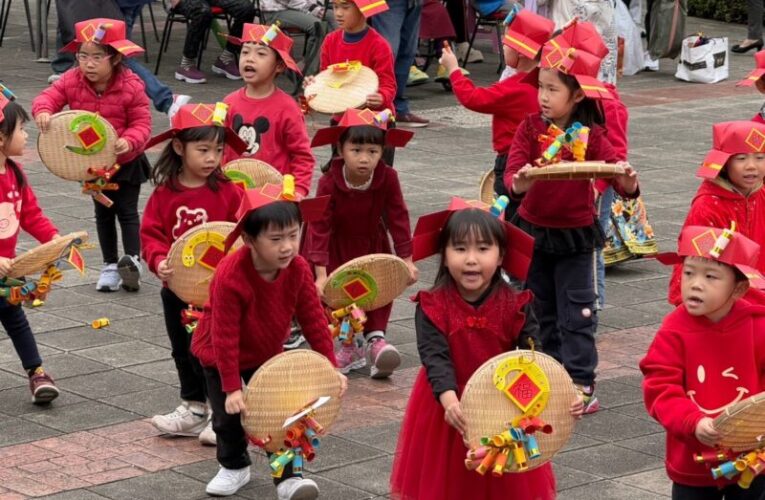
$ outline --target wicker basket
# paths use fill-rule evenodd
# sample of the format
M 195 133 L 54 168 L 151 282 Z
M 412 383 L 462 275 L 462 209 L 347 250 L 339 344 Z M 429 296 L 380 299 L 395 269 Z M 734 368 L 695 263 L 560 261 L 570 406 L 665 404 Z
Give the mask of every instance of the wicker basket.
M 490 206 L 494 204 L 495 198 L 494 186 L 495 176 L 493 169 L 484 174 L 481 178 L 479 188 L 479 200 L 484 203 Z
M 374 310 L 387 305 L 402 294 L 407 287 L 410 275 L 406 263 L 399 257 L 388 254 L 371 254 L 351 260 L 334 270 L 328 278 L 324 287 L 324 302 L 333 309 L 344 307 L 352 303 L 366 311 Z
M 719 446 L 726 449 L 731 449 L 735 452 L 746 452 L 765 446 L 765 392 L 753 396 L 727 408 L 724 412 L 715 419 L 714 424 L 721 437 Z
M 240 158 L 232 161 L 226 164 L 223 169 L 224 173 L 235 183 L 240 183 L 247 189 L 253 189 L 261 187 L 267 184 L 274 184 L 281 185 L 283 181 L 283 177 L 281 173 L 269 164 L 259 160 L 248 158 Z
M 573 382 L 562 365 L 549 356 L 542 353 L 525 350 L 517 350 L 496 356 L 489 360 L 476 370 L 467 383 L 460 402 L 467 425 L 466 440 L 474 447 L 479 446 L 481 437 L 499 434 L 506 428 L 506 423 L 521 415 L 521 411 L 494 385 L 493 379 L 496 368 L 509 357 L 535 357 L 536 362 L 547 376 L 550 386 L 550 395 L 546 406 L 539 417 L 554 427 L 552 434 L 535 433 L 542 456 L 528 462 L 529 469 L 537 467 L 550 460 L 569 440 L 574 427 L 575 421 L 569 410 L 578 395 Z
M 272 441 L 265 446 L 266 451 L 275 452 L 284 446 L 285 431 L 282 427 L 285 420 L 298 412 L 304 407 L 320 397 L 325 396 L 331 397 L 329 402 L 317 409 L 315 419 L 327 430 L 338 416 L 340 408 L 340 381 L 334 366 L 323 356 L 310 350 L 298 349 L 279 354 L 260 367 L 248 383 L 244 399 L 247 413 L 242 418 L 242 424 L 246 433 L 253 438 L 264 439 L 270 436 Z
M 602 162 L 562 162 L 553 165 L 532 169 L 527 173 L 527 177 L 539 180 L 579 180 L 605 178 L 611 178 L 625 173 L 624 169 L 621 165 L 609 164 Z
M 8 276 L 12 278 L 19 278 L 40 273 L 46 270 L 48 266 L 55 263 L 62 258 L 66 258 L 71 245 L 84 243 L 88 238 L 88 232 L 81 231 L 68 234 L 54 239 L 19 255 L 13 259 L 12 268 Z
M 182 301 L 201 308 L 207 300 L 209 295 L 209 286 L 214 270 L 200 262 L 204 261 L 203 255 L 210 249 L 208 256 L 213 260 L 207 261 L 211 264 L 216 263 L 215 256 L 220 257 L 223 249 L 223 242 L 228 234 L 234 229 L 235 224 L 228 222 L 210 222 L 193 227 L 187 231 L 173 243 L 167 257 L 168 264 L 174 272 L 167 281 L 168 286 Z M 234 245 L 234 249 L 238 248 L 243 244 L 239 238 Z M 184 252 L 188 263 L 193 264 L 189 266 L 184 264 Z
M 335 73 L 330 69 L 326 69 L 315 76 L 315 82 L 305 88 L 305 95 L 311 108 L 322 113 L 343 113 L 349 108 L 357 108 L 363 106 L 366 102 L 368 95 L 378 92 L 379 81 L 375 72 L 368 67 L 362 66 L 358 72 Z
M 88 173 L 88 168 L 111 168 L 116 162 L 117 156 L 114 152 L 114 146 L 118 138 L 116 131 L 109 122 L 93 113 L 82 111 L 63 111 L 52 116 L 48 131 L 39 134 L 37 146 L 40 157 L 45 166 L 55 175 L 66 180 L 79 181 L 89 180 L 97 177 Z M 79 154 L 69 150 L 66 146 L 77 148 L 81 145 L 76 135 L 70 131 L 70 126 L 74 120 L 84 116 L 97 117 L 106 131 L 106 143 L 102 150 L 93 154 Z

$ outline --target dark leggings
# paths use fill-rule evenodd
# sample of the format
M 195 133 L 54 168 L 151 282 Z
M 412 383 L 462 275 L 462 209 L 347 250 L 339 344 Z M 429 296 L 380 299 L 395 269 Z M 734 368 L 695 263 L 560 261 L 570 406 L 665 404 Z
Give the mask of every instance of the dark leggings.
M 20 305 L 11 305 L 4 299 L 0 298 L 0 322 L 10 338 L 16 352 L 21 361 L 23 368 L 28 371 L 41 365 L 42 361 L 38 350 L 34 336 L 23 309 Z
M 190 353 L 191 336 L 181 322 L 181 314 L 188 306 L 168 288 L 162 288 L 161 293 L 166 328 L 172 349 L 171 354 L 175 363 L 180 383 L 180 396 L 182 400 L 202 402 L 206 402 L 205 380 L 197 360 Z
M 105 191 L 104 194 L 114 202 L 110 208 L 94 200 L 96 222 L 99 244 L 101 248 L 104 264 L 114 264 L 118 263 L 117 233 L 115 220 L 119 221 L 122 235 L 124 254 L 135 256 L 140 256 L 140 224 L 138 210 L 138 200 L 141 188 L 140 184 L 135 184 L 120 182 L 118 191 Z
M 727 486 L 722 489 L 715 487 L 698 487 L 683 485 L 677 483 L 673 483 L 672 488 L 672 500 L 765 500 L 765 476 L 758 476 L 752 483 L 749 489 L 743 489 L 735 484 Z
M 190 59 L 196 59 L 207 31 L 210 27 L 213 18 L 210 7 L 221 7 L 229 17 L 233 18 L 230 34 L 237 37 L 241 37 L 244 23 L 252 23 L 256 12 L 253 3 L 249 0 L 182 0 L 174 10 L 189 19 L 183 52 L 184 56 Z M 238 46 L 228 42 L 225 48 L 233 53 L 238 53 Z
M 464 0 L 446 0 L 446 7 L 454 28 L 456 36 L 455 43 L 467 42 L 466 30 L 465 5 Z

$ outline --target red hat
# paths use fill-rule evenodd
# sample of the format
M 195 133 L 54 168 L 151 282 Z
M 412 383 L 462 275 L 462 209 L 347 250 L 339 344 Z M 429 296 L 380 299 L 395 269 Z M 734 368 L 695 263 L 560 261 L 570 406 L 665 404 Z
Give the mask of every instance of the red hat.
M 713 124 L 713 147 L 706 156 L 702 164 L 696 172 L 697 177 L 712 179 L 716 178 L 728 160 L 730 156 L 737 154 L 756 153 L 765 152 L 765 124 L 748 121 L 732 121 Z
M 0 83 L 0 124 L 5 120 L 4 111 L 8 104 L 16 99 L 15 94 L 7 87 L 4 84 Z
M 765 75 L 765 50 L 761 50 L 754 54 L 755 62 L 755 69 L 750 72 L 747 77 L 737 82 L 736 86 L 748 87 L 753 85 L 759 80 L 761 76 Z
M 249 23 L 245 23 L 243 27 L 241 38 L 230 35 L 224 35 L 228 40 L 236 45 L 241 45 L 245 43 L 255 43 L 264 45 L 276 51 L 288 68 L 298 74 L 302 74 L 296 63 L 291 55 L 291 49 L 293 45 L 293 40 L 279 28 L 279 22 L 269 26 Z
M 330 200 L 330 196 L 300 199 L 300 195 L 294 191 L 294 178 L 289 174 L 285 176 L 283 185 L 267 184 L 259 188 L 246 190 L 237 212 L 238 223 L 226 239 L 224 245 L 224 254 L 227 253 L 242 231 L 247 216 L 254 210 L 278 201 L 292 201 L 298 203 L 303 220 L 309 224 L 315 221 L 324 214 Z
M 548 41 L 554 31 L 555 26 L 554 22 L 546 18 L 526 10 L 521 10 L 511 17 L 509 14 L 505 21 L 507 28 L 505 35 L 503 39 L 503 44 L 518 51 L 521 54 L 530 59 L 535 59 L 542 47 L 544 43 Z
M 413 239 L 413 260 L 417 261 L 439 253 L 439 241 L 440 235 L 449 218 L 455 211 L 475 208 L 488 211 L 489 207 L 479 201 L 469 202 L 460 198 L 453 197 L 447 210 L 424 215 L 420 217 L 414 230 Z M 534 248 L 534 239 L 519 228 L 501 219 L 507 235 L 507 246 L 502 265 L 507 272 L 518 279 L 525 280 L 527 276 Z
M 224 126 L 226 116 L 228 109 L 228 105 L 221 102 L 214 104 L 187 104 L 181 107 L 173 116 L 171 120 L 171 124 L 172 128 L 155 136 L 150 139 L 145 147 L 148 148 L 172 138 L 179 132 L 183 130 L 200 127 L 219 126 Z M 236 151 L 237 154 L 241 154 L 246 151 L 248 146 L 237 134 L 233 129 L 225 127 L 225 142 Z
M 60 52 L 76 52 L 82 43 L 91 42 L 110 46 L 123 55 L 129 57 L 143 53 L 144 49 L 126 38 L 126 26 L 124 22 L 120 20 L 104 18 L 96 18 L 79 22 L 75 24 L 75 39 L 62 48 Z
M 394 115 L 388 108 L 378 113 L 367 108 L 361 109 L 349 108 L 345 112 L 336 126 L 319 129 L 316 133 L 311 143 L 311 147 L 314 147 L 337 143 L 340 137 L 348 127 L 359 126 L 372 126 L 380 129 L 386 131 L 385 136 L 386 144 L 395 147 L 404 147 L 414 135 L 414 132 L 398 129 L 388 129 L 386 125 L 394 120 Z
M 677 253 L 664 253 L 658 254 L 654 257 L 664 264 L 670 265 L 681 264 L 687 256 L 701 257 L 717 261 L 738 268 L 748 279 L 751 287 L 765 289 L 765 278 L 756 268 L 760 252 L 760 246 L 755 242 L 735 231 L 735 223 L 732 223 L 730 229 L 711 228 L 706 226 L 687 226 L 681 231 Z
M 375 15 L 389 10 L 389 6 L 385 0 L 351 0 L 358 8 L 361 12 L 363 16 L 367 19 Z

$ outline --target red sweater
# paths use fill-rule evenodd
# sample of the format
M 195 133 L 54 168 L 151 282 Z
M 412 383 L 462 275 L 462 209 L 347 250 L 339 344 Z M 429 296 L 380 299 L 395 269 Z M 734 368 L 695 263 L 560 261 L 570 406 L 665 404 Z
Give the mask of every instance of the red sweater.
M 175 191 L 164 185 L 158 186 L 151 195 L 144 210 L 141 222 L 141 242 L 143 258 L 152 272 L 156 274 L 158 264 L 166 258 L 172 244 L 186 231 L 205 222 L 219 221 L 238 222 L 236 214 L 243 195 L 241 188 L 231 182 L 218 182 L 218 192 L 212 190 L 208 185 L 195 188 L 187 188 L 179 184 Z
M 241 389 L 240 371 L 256 368 L 283 351 L 283 343 L 293 316 L 296 316 L 305 336 L 312 348 L 336 364 L 332 339 L 322 307 L 314 285 L 313 277 L 308 263 L 300 256 L 295 257 L 288 267 L 280 271 L 275 281 L 267 283 L 255 269 L 249 249 L 245 246 L 225 258 L 219 263 L 210 286 L 210 298 L 204 309 L 204 313 L 192 338 L 192 351 L 204 367 L 216 367 L 220 374 L 223 391 L 228 393 Z
M 332 64 L 356 60 L 360 61 L 363 65 L 370 68 L 377 74 L 379 81 L 378 92 L 383 96 L 383 103 L 379 110 L 386 109 L 395 110 L 393 102 L 397 89 L 394 71 L 394 59 L 390 45 L 373 27 L 368 27 L 367 33 L 360 41 L 353 43 L 343 41 L 343 30 L 339 29 L 332 32 L 327 35 L 322 45 L 320 55 L 320 69 L 323 70 Z
M 728 405 L 765 390 L 765 307 L 751 304 L 743 299 L 735 303 L 729 314 L 716 324 L 703 317 L 696 317 L 689 315 L 683 305 L 666 316 L 640 366 L 644 375 L 643 386 L 645 404 L 648 411 L 667 431 L 665 463 L 669 477 L 677 483 L 694 486 L 708 486 L 730 484 L 735 481 L 714 482 L 707 465 L 694 463 L 693 454 L 709 449 L 695 438 L 695 426 L 704 417 L 715 417 Z
M 62 111 L 66 105 L 72 110 L 80 110 L 98 113 L 112 125 L 120 138 L 126 139 L 130 144 L 131 150 L 117 158 L 117 163 L 126 164 L 144 153 L 144 147 L 151 135 L 152 125 L 149 101 L 146 95 L 144 81 L 124 65 L 118 65 L 105 91 L 98 95 L 78 67 L 71 69 L 64 73 L 59 80 L 47 87 L 32 101 L 32 116 L 45 112 L 53 114 Z
M 762 117 L 762 113 L 760 112 L 758 112 L 751 120 L 751 121 L 759 123 L 765 123 L 765 119 Z
M 596 216 L 592 184 L 590 180 L 572 181 L 536 181 L 522 199 L 518 214 L 526 220 L 538 226 L 557 228 L 573 228 L 591 226 Z M 513 175 L 526 164 L 531 164 L 543 154 L 538 138 L 541 134 L 546 134 L 547 126 L 539 113 L 526 118 L 519 127 L 509 153 L 504 178 L 507 189 L 511 190 Z M 586 155 L 587 161 L 602 161 L 613 163 L 619 161 L 619 157 L 606 136 L 606 129 L 596 125 L 591 128 Z M 626 198 L 636 198 L 639 194 L 639 188 L 634 194 L 629 195 L 623 191 L 614 178 L 611 183 L 617 193 Z M 564 161 L 572 161 L 573 158 L 568 150 L 564 150 L 562 156 Z
M 261 99 L 251 98 L 246 95 L 246 87 L 229 94 L 223 101 L 230 106 L 226 119 L 226 125 L 234 129 L 249 147 L 241 157 L 250 157 L 266 162 L 283 174 L 291 174 L 295 177 L 296 189 L 306 196 L 310 189 L 315 160 L 311 150 L 304 117 L 295 100 L 278 88 L 270 96 Z M 223 164 L 240 157 L 229 145 L 224 149 Z
M 18 180 L 9 163 L 17 165 L 22 173 L 21 166 L 7 158 L 4 173 L 0 173 L 0 195 L 4 198 L 0 202 L 0 257 L 13 258 L 16 254 L 16 246 L 20 229 L 22 229 L 41 243 L 45 243 L 51 240 L 58 231 L 51 221 L 44 215 L 30 186 L 25 176 L 25 186 L 20 190 Z
M 539 113 L 536 87 L 523 82 L 528 73 L 517 73 L 488 87 L 476 87 L 474 83 L 460 71 L 453 71 L 450 76 L 453 92 L 459 103 L 469 110 L 492 115 L 492 135 L 493 149 L 499 154 L 507 153 L 512 143 L 513 137 L 518 126 L 528 115 Z

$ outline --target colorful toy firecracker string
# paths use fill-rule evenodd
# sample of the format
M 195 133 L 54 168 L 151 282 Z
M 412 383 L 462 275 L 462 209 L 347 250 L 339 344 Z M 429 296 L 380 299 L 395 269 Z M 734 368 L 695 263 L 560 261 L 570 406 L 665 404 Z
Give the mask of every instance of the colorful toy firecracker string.
M 564 148 L 569 149 L 577 162 L 581 162 L 585 161 L 586 151 L 589 139 L 589 128 L 584 126 L 579 122 L 575 122 L 565 131 L 563 131 L 553 123 L 548 127 L 547 134 L 539 135 L 539 140 L 545 149 L 541 157 L 534 162 L 539 166 L 543 166 L 559 162 L 561 153 Z
M 504 195 L 500 195 L 494 202 L 490 208 L 489 212 L 494 216 L 498 217 L 504 212 L 507 207 L 509 203 L 509 198 Z
M 385 125 L 389 123 L 395 122 L 395 115 L 388 107 L 375 115 L 373 119 L 375 125 L 380 126 Z
M 751 451 L 737 454 L 729 450 L 722 450 L 708 451 L 694 455 L 694 461 L 701 464 L 705 464 L 710 467 L 712 476 L 715 480 L 723 478 L 730 480 L 734 479 L 738 477 L 737 484 L 743 489 L 748 489 L 754 479 L 765 471 L 765 446 Z
M 181 323 L 184 327 L 189 335 L 193 334 L 203 314 L 203 310 L 195 307 L 190 304 L 187 309 L 181 311 Z
M 0 281 L 0 297 L 5 298 L 7 302 L 13 305 L 17 305 L 23 303 L 32 303 L 35 301 L 44 301 L 50 289 L 51 284 L 59 281 L 63 278 L 61 272 L 56 265 L 50 265 L 43 273 L 38 280 L 32 281 L 27 281 L 6 277 Z
M 331 311 L 328 315 L 331 322 L 330 328 L 333 336 L 346 345 L 352 345 L 356 335 L 363 332 L 367 318 L 363 310 L 358 307 L 354 302 L 348 306 Z

